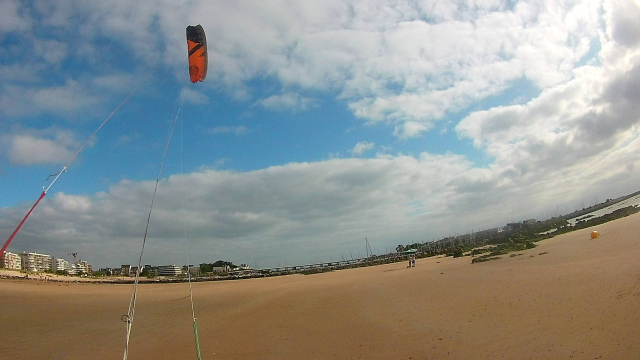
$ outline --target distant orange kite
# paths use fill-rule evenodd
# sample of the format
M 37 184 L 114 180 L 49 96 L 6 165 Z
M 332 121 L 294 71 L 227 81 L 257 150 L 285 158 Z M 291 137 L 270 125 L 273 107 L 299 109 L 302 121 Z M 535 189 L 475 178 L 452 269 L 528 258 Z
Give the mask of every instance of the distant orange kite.
M 186 29 L 186 33 L 188 48 L 189 72 L 191 83 L 201 82 L 205 80 L 207 71 L 208 60 L 206 39 L 204 30 L 200 24 L 195 26 L 188 26 Z

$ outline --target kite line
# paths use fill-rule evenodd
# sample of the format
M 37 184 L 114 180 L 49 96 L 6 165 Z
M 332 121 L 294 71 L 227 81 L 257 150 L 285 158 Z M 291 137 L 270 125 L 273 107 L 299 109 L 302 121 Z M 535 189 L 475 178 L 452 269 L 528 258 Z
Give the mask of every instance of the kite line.
M 129 306 L 128 313 L 122 316 L 122 320 L 126 323 L 126 342 L 124 351 L 123 360 L 127 360 L 128 356 L 129 346 L 131 331 L 134 319 L 137 295 L 137 291 L 141 269 L 143 256 L 149 229 L 152 211 L 154 204 L 165 160 L 177 120 L 182 108 L 184 101 L 184 94 L 182 100 L 176 114 L 170 129 L 157 176 L 149 211 L 139 259 L 138 266 L 136 272 L 135 279 Z
M 160 180 L 164 163 L 178 117 L 179 117 L 184 103 L 184 92 L 177 112 L 174 112 L 175 116 L 169 132 L 158 174 L 149 211 L 141 250 L 128 312 L 127 315 L 123 315 L 122 320 L 126 322 L 127 332 L 123 360 L 127 360 L 128 355 L 131 330 L 134 319 L 137 291 L 141 269 L 143 255 L 149 228 L 152 211 Z M 186 32 L 188 51 L 190 81 L 194 83 L 203 81 L 206 77 L 208 62 L 206 39 L 204 31 L 201 25 L 187 27 Z M 190 270 L 187 263 L 189 282 L 189 286 L 195 339 L 198 358 L 200 360 L 200 353 L 196 321 L 192 294 Z M 184 211 L 183 214 L 183 222 L 186 243 L 186 222 L 184 222 Z M 181 173 L 182 171 L 182 139 L 181 141 Z M 179 87 L 182 88 L 182 80 Z
M 201 355 L 198 334 L 197 325 L 197 321 L 195 315 L 195 311 L 194 307 L 192 286 L 191 279 L 191 270 L 189 258 L 189 253 L 187 233 L 186 218 L 185 214 L 186 212 L 186 208 L 184 198 L 182 200 L 182 218 L 184 233 L 184 239 L 186 256 L 187 264 L 187 269 L 189 288 L 189 296 L 191 304 L 191 308 L 195 341 L 197 357 L 198 360 L 201 360 Z M 180 174 L 183 175 L 183 119 L 181 116 L 180 123 Z
M 48 176 L 47 181 L 50 177 L 55 176 L 52 182 L 45 189 L 43 186 L 43 191 L 40 196 L 23 219 L 22 220 L 0 250 L 0 254 L 3 254 L 7 248 L 19 231 L 27 219 L 39 203 L 46 195 L 49 190 L 62 174 L 66 172 L 69 166 L 75 159 L 78 155 L 97 133 L 127 101 L 151 76 L 160 66 L 159 64 L 152 72 L 147 75 L 143 81 L 139 83 L 137 87 L 132 90 L 129 94 L 112 112 L 101 124 L 69 160 L 60 172 Z

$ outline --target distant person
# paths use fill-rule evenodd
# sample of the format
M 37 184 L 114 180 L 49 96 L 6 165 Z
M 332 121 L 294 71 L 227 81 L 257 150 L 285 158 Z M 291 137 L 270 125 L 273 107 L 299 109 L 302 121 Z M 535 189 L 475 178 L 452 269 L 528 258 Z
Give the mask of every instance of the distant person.
M 408 266 L 409 268 L 414 267 L 415 267 L 415 255 L 409 255 L 408 260 L 409 260 L 409 264 Z

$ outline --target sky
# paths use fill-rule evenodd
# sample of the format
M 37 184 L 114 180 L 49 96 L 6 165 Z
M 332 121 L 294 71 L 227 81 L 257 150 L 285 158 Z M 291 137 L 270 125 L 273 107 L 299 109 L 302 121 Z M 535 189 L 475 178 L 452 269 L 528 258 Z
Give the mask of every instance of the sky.
M 73 157 L 68 170 L 59 177 L 7 249 L 13 252 L 31 251 L 67 258 L 73 251 L 96 268 L 137 263 L 164 150 L 171 134 L 150 221 L 143 263 L 157 265 L 213 262 L 220 259 L 262 268 L 333 261 L 366 255 L 365 241 L 379 254 L 403 244 L 429 241 L 533 218 L 540 220 L 640 190 L 640 4 L 639 0 L 431 1 L 167 1 L 145 2 L 28 1 L 0 0 L 0 240 L 8 238 L 55 174 Z M 208 73 L 205 82 L 189 83 L 185 27 L 201 23 L 208 42 Z M 74 155 L 104 120 L 109 119 L 74 159 Z

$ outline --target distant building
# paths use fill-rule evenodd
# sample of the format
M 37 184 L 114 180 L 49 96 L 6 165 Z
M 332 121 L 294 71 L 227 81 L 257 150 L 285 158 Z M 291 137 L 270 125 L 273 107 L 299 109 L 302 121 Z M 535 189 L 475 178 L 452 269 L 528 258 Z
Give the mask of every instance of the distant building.
M 212 267 L 212 272 L 215 273 L 227 273 L 230 271 L 230 267 L 227 265 L 223 265 L 225 266 L 217 267 Z
M 0 256 L 0 268 L 18 270 L 22 269 L 21 264 L 21 258 L 19 254 L 4 251 Z
M 175 265 L 168 265 L 164 266 L 159 266 L 158 269 L 158 275 L 161 276 L 176 276 L 181 274 L 181 269 L 179 266 Z
M 92 273 L 92 268 L 90 264 L 86 261 L 82 260 L 80 260 L 75 263 L 74 262 L 75 268 L 75 273 L 79 273 L 82 272 L 83 274 L 87 274 L 91 275 Z
M 147 270 L 148 276 L 152 276 L 151 277 L 155 276 L 159 276 L 159 267 L 152 266 L 148 265 L 145 265 L 145 270 Z
M 117 275 L 115 274 L 114 273 L 114 269 L 110 268 L 100 268 L 99 270 L 104 276 L 108 276 Z
M 71 265 L 67 260 L 60 258 L 52 257 L 51 264 L 51 270 L 54 274 L 55 273 L 59 271 L 65 271 L 69 274 L 71 269 Z
M 120 272 L 121 275 L 124 276 L 130 276 L 131 272 L 131 265 L 121 265 Z
M 191 265 L 184 265 L 182 271 L 183 274 L 187 274 L 187 271 L 189 271 L 190 275 L 194 277 L 200 276 L 201 274 L 200 268 L 199 266 Z
M 50 255 L 35 253 L 33 252 L 29 253 L 23 252 L 21 255 L 21 266 L 23 270 L 37 272 L 51 271 L 51 257 Z

